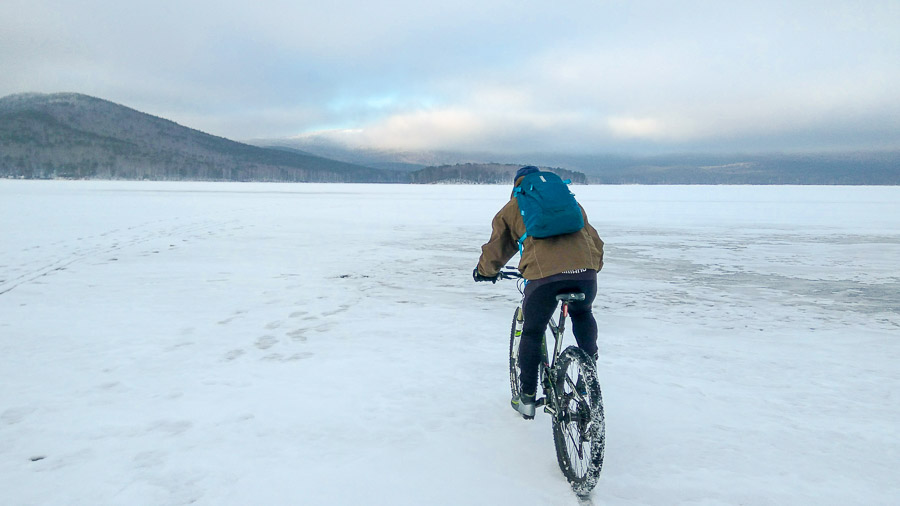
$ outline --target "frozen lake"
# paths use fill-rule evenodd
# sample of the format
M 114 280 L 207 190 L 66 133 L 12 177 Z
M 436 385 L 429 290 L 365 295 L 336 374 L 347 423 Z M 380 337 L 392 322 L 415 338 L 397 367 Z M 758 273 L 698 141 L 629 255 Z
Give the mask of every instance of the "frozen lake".
M 578 504 L 556 465 L 549 417 L 524 422 L 508 406 L 507 352 L 509 325 L 518 296 L 514 283 L 474 284 L 470 278 L 494 214 L 509 196 L 510 187 L 27 181 L 0 181 L 0 504 L 242 505 L 249 504 Z M 600 331 L 600 374 L 607 416 L 607 461 L 592 499 L 596 505 L 672 505 L 897 504 L 900 493 L 896 469 L 900 456 L 900 187 L 578 186 L 573 189 L 608 247 L 595 309 Z

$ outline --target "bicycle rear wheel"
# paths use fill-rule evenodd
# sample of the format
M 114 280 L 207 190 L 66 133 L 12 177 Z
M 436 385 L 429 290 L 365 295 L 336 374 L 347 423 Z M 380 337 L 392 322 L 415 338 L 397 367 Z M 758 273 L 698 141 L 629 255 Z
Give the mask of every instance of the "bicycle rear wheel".
M 594 363 L 582 349 L 570 345 L 561 353 L 553 372 L 559 411 L 553 421 L 553 430 L 558 462 L 561 470 L 577 494 L 582 496 L 589 494 L 596 484 L 602 467 L 605 443 L 605 424 L 600 387 Z
M 518 353 L 522 327 L 522 308 L 520 306 L 516 308 L 512 322 L 510 337 L 509 360 L 509 368 L 511 389 L 512 397 L 516 397 L 521 393 L 520 370 L 518 358 Z

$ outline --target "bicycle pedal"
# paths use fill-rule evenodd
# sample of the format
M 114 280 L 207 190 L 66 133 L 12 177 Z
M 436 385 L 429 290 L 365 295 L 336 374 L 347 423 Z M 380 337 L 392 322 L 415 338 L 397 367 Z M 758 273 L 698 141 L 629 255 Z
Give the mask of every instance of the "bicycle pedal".
M 544 398 L 540 398 L 536 399 L 535 404 L 536 407 L 542 406 L 546 404 L 546 397 L 542 397 Z

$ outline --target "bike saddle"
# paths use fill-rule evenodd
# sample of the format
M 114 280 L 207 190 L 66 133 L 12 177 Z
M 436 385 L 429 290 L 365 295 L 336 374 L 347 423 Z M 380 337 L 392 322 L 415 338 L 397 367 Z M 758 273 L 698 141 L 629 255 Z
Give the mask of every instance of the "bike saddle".
M 556 301 L 563 301 L 570 302 L 581 301 L 585 300 L 585 293 L 567 293 L 565 294 L 561 294 L 556 296 Z

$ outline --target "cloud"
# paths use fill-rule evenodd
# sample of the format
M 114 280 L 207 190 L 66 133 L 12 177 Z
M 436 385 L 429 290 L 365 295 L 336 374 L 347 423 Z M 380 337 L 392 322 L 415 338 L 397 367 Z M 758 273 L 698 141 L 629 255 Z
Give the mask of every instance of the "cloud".
M 625 138 L 636 138 L 653 139 L 659 137 L 663 132 L 663 126 L 659 120 L 652 118 L 612 117 L 607 120 L 613 136 Z
M 74 91 L 96 95 L 215 134 L 240 139 L 289 136 L 317 132 L 359 145 L 427 149 L 477 149 L 512 152 L 531 149 L 587 152 L 601 150 L 790 149 L 829 148 L 839 143 L 859 147 L 900 147 L 900 102 L 892 84 L 900 81 L 900 8 L 898 2 L 757 2 L 750 4 L 703 2 L 599 2 L 576 0 L 563 3 L 462 0 L 450 3 L 423 3 L 410 0 L 310 2 L 171 1 L 117 3 L 107 0 L 75 0 L 68 2 L 8 0 L 0 5 L 0 93 Z

